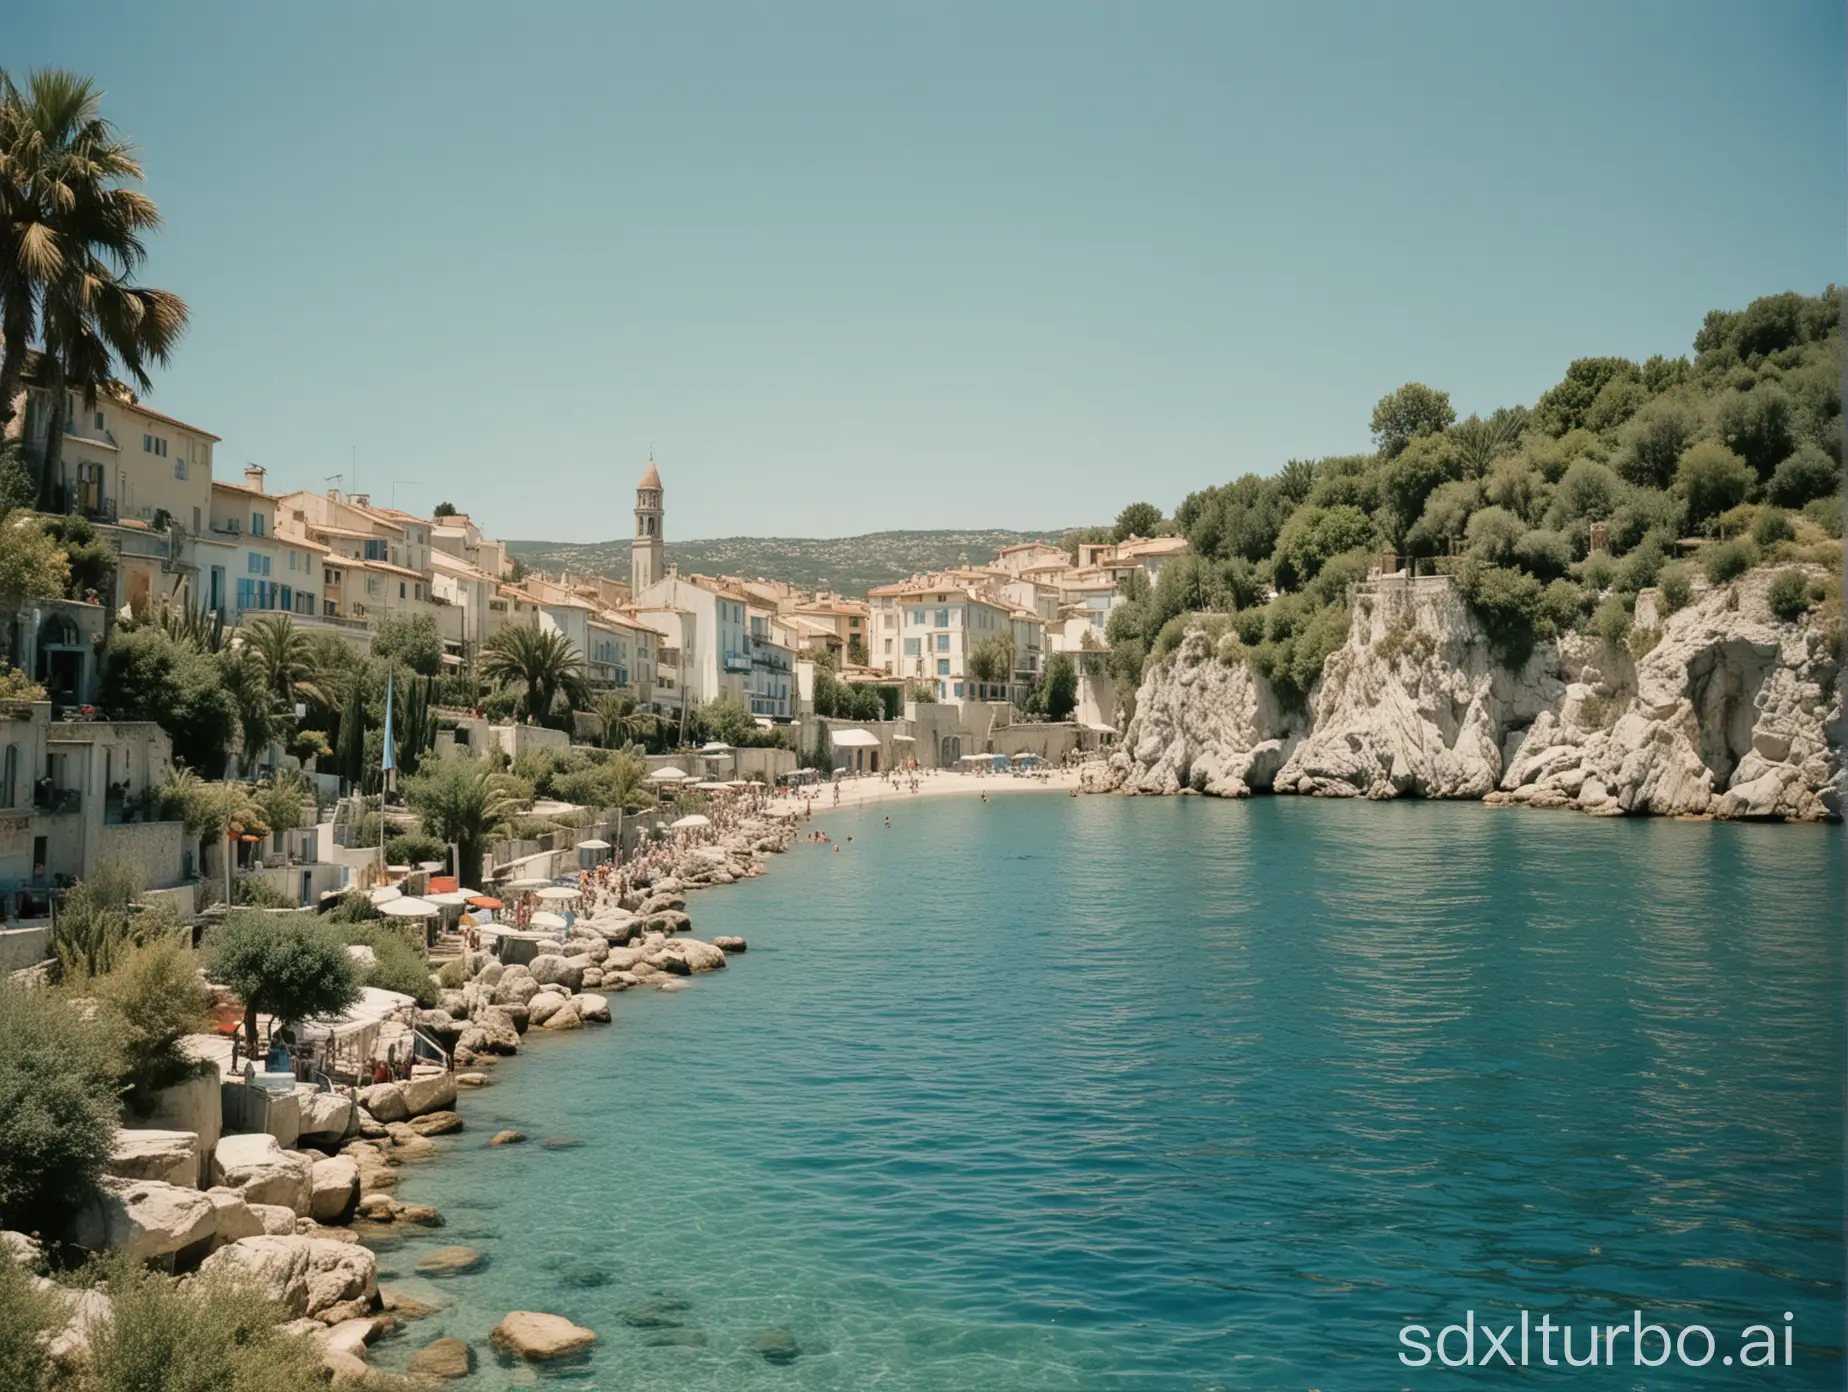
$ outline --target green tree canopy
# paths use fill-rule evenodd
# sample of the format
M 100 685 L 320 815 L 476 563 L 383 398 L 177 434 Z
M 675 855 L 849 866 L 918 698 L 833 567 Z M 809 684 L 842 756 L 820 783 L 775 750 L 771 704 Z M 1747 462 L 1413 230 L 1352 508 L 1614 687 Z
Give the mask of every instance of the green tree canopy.
M 269 1014 L 288 1024 L 343 1011 L 360 997 L 360 969 L 340 938 L 323 926 L 304 917 L 274 915 L 252 910 L 233 910 L 221 924 L 207 932 L 203 945 L 211 978 L 233 989 L 245 1005 L 245 1034 L 248 1047 L 256 1048 L 258 1014 Z
M 384 616 L 373 625 L 372 655 L 385 662 L 400 664 L 421 676 L 434 677 L 440 674 L 443 646 L 434 618 L 426 614 Z
M 1381 454 L 1390 457 L 1397 454 L 1419 436 L 1446 431 L 1457 419 L 1448 394 L 1421 383 L 1412 382 L 1381 398 L 1374 408 L 1371 425 L 1374 440 Z
M 1163 523 L 1162 511 L 1154 505 L 1146 502 L 1137 502 L 1126 506 L 1118 515 L 1112 533 L 1112 539 L 1119 542 L 1132 537 L 1153 537 Z

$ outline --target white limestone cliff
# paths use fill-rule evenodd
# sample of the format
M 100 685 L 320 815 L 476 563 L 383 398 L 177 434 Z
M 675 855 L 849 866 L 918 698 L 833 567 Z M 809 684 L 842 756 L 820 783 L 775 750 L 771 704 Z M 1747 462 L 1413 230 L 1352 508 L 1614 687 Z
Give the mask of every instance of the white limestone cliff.
M 1266 789 L 1324 796 L 1479 798 L 1494 803 L 1571 807 L 1598 814 L 1644 813 L 1814 820 L 1840 816 L 1844 779 L 1840 749 L 1839 638 L 1814 614 L 1786 623 L 1770 613 L 1766 595 L 1776 571 L 1757 570 L 1728 585 L 1700 588 L 1690 605 L 1666 617 L 1653 590 L 1638 598 L 1636 626 L 1661 636 L 1636 659 L 1628 647 L 1578 635 L 1540 646 L 1517 672 L 1498 663 L 1481 625 L 1447 579 L 1391 577 L 1357 587 L 1346 644 L 1329 656 L 1303 712 L 1292 712 L 1249 666 L 1218 661 L 1205 634 L 1195 631 L 1167 661 L 1150 665 L 1121 752 L 1086 787 L 1155 794 L 1190 790 L 1230 797 Z

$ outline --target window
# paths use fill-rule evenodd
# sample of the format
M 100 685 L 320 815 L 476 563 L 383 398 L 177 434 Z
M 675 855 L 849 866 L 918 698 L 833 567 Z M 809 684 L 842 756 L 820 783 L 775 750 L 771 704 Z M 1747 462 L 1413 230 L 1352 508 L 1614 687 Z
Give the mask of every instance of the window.
M 936 613 L 936 620 L 935 627 L 940 628 L 945 628 L 949 627 L 950 621 L 950 611 L 946 608 L 939 608 Z
M 936 651 L 941 652 L 945 652 L 949 651 L 950 645 L 950 635 L 946 632 L 936 634 Z
M 904 644 L 904 656 L 917 656 L 920 652 L 920 640 L 915 637 L 908 637 L 903 640 Z
M 405 582 L 400 581 L 398 585 L 399 597 L 402 599 L 406 598 L 406 587 Z
M 891 655 L 893 651 L 893 640 L 888 638 L 884 642 L 884 654 Z
M 948 676 L 950 669 L 950 664 L 948 659 L 938 659 L 937 666 L 938 675 L 943 676 Z
M 174 477 L 178 480 L 185 480 L 187 477 L 187 464 L 186 459 L 182 458 L 174 460 Z
M 385 541 L 378 539 L 368 539 L 363 542 L 363 559 L 371 561 L 385 561 L 387 557 L 387 545 Z
M 960 698 L 964 695 L 964 683 L 960 682 L 955 682 L 954 687 L 955 695 Z
M 253 536 L 265 536 L 265 520 L 262 514 L 254 512 L 251 515 L 251 524 L 250 531 Z
M 251 552 L 247 554 L 247 572 L 251 575 L 261 575 L 266 576 L 270 574 L 270 557 L 261 553 Z

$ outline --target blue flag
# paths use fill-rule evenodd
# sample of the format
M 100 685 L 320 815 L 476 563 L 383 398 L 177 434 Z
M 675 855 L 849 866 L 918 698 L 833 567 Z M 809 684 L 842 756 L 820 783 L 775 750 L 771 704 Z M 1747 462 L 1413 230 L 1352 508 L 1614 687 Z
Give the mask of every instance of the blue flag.
M 393 730 L 393 667 L 388 667 L 386 706 L 383 731 L 382 772 L 389 772 L 395 769 Z

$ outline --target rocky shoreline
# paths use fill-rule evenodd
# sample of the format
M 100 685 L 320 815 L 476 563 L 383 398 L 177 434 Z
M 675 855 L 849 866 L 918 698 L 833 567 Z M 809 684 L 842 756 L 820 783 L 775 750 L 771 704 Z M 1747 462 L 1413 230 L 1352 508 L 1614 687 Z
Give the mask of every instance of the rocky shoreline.
M 474 1370 L 477 1352 L 463 1340 L 440 1338 L 415 1353 L 408 1374 L 383 1373 L 366 1363 L 367 1347 L 436 1309 L 379 1285 L 376 1257 L 366 1245 L 404 1227 L 441 1228 L 444 1217 L 431 1205 L 405 1202 L 396 1195 L 403 1165 L 441 1159 L 444 1137 L 466 1130 L 464 1093 L 490 1084 L 497 1059 L 517 1053 L 529 1030 L 563 1033 L 611 1021 L 607 994 L 632 988 L 678 991 L 748 948 L 741 938 L 693 939 L 685 903 L 689 891 L 754 877 L 795 839 L 790 821 L 754 815 L 704 845 L 689 846 L 665 866 L 639 869 L 621 902 L 603 902 L 580 916 L 556 946 L 524 963 L 504 963 L 483 950 L 466 954 L 463 986 L 440 991 L 436 1008 L 417 1012 L 417 1027 L 451 1049 L 455 1067 L 359 1089 L 356 1097 L 299 1086 L 293 1099 L 300 1127 L 289 1146 L 267 1132 L 221 1135 L 204 1120 L 220 1086 L 216 1069 L 175 1091 L 144 1129 L 123 1129 L 99 1197 L 78 1220 L 76 1242 L 259 1290 L 291 1316 L 286 1332 L 310 1336 L 319 1344 L 333 1384 L 429 1390 Z M 598 1336 L 545 1311 L 511 1311 L 495 1328 L 489 1342 L 503 1359 L 534 1364 L 580 1356 Z M 80 1360 L 92 1331 L 111 1316 L 107 1296 L 93 1289 L 78 1293 L 39 1277 L 34 1284 L 66 1302 L 68 1321 L 53 1349 L 63 1359 Z M 460 1274 L 483 1262 L 482 1254 L 464 1246 L 426 1252 L 419 1273 Z M 0 1259 L 36 1261 L 38 1244 L 21 1234 L 0 1233 Z M 508 1131 L 482 1143 L 511 1145 L 526 1138 Z
M 1388 577 L 1356 588 L 1346 643 L 1330 655 L 1303 709 L 1291 707 L 1248 662 L 1220 660 L 1206 632 L 1196 627 L 1167 660 L 1150 665 L 1119 752 L 1084 768 L 1085 791 L 1154 795 L 1194 792 L 1231 798 L 1266 792 L 1379 799 L 1421 797 L 1476 799 L 1492 805 L 1569 808 L 1597 815 L 1648 814 L 1793 821 L 1840 820 L 1847 785 L 1841 755 L 1841 635 L 1821 612 L 1780 619 L 1768 603 L 1775 572 L 1761 568 L 1725 585 L 1698 585 L 1691 602 L 1671 614 L 1656 590 L 1642 591 L 1627 642 L 1577 635 L 1538 645 L 1518 670 L 1500 664 L 1482 624 L 1447 579 Z

